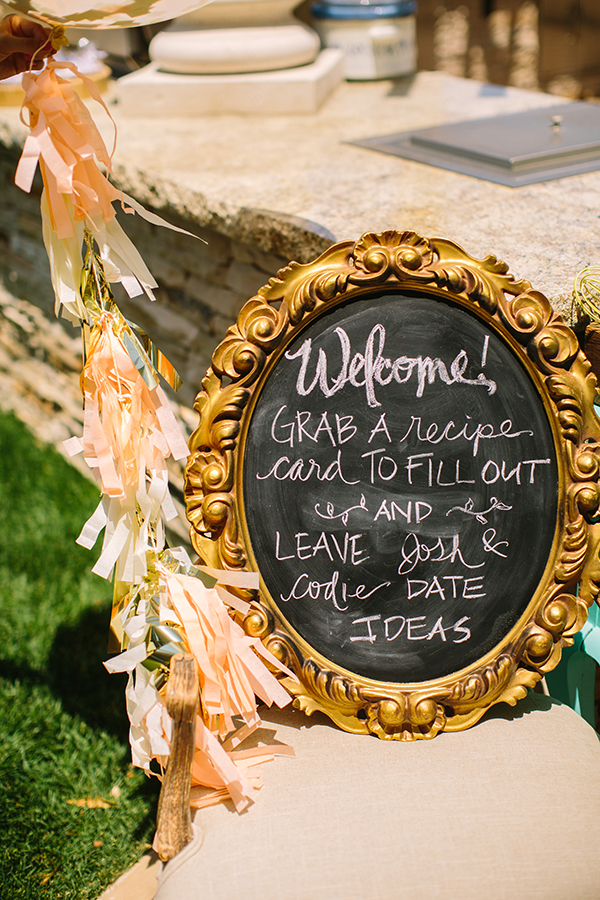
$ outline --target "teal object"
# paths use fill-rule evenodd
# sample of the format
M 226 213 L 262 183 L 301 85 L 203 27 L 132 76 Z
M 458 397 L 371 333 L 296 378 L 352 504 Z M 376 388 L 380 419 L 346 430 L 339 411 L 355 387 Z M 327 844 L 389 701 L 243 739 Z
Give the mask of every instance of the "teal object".
M 600 609 L 595 602 L 589 610 L 588 618 L 581 631 L 575 636 L 573 646 L 564 650 L 561 661 L 556 669 L 546 675 L 546 683 L 551 696 L 568 705 L 592 726 L 596 729 L 595 689 L 597 665 L 600 665 Z M 600 403 L 594 402 L 594 412 L 600 417 Z
M 580 633 L 575 636 L 573 646 L 565 649 L 558 667 L 546 675 L 546 681 L 550 695 L 556 699 L 568 705 L 592 726 L 596 728 L 595 695 L 596 667 L 600 664 L 600 608 L 595 604 L 590 608 L 588 619 Z

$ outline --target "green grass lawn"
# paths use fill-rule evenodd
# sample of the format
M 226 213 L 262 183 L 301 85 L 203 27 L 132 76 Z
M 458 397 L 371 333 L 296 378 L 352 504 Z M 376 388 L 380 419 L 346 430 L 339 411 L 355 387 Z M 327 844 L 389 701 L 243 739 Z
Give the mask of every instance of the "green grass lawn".
M 125 676 L 108 675 L 101 664 L 106 654 L 112 586 L 90 573 L 97 555 L 75 545 L 75 538 L 98 502 L 100 492 L 67 463 L 53 448 L 39 444 L 16 418 L 0 413 L 0 835 L 0 900 L 27 898 L 94 898 L 144 852 L 152 838 L 159 785 L 130 766 L 124 695 Z

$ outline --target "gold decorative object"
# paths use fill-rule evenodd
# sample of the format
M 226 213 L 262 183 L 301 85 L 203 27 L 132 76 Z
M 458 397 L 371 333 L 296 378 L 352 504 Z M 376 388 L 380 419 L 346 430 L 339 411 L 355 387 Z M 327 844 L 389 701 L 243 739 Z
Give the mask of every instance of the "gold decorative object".
M 596 266 L 588 266 L 581 271 L 577 276 L 574 283 L 574 292 L 577 302 L 584 313 L 588 315 L 591 320 L 596 323 L 600 321 L 600 267 Z
M 431 738 L 442 731 L 458 731 L 474 725 L 491 705 L 504 701 L 512 705 L 559 663 L 563 647 L 571 645 L 599 591 L 600 422 L 592 410 L 597 382 L 572 330 L 566 326 L 545 297 L 525 281 L 516 281 L 504 264 L 491 255 L 478 261 L 449 240 L 424 238 L 412 232 L 390 231 L 335 245 L 310 265 L 289 264 L 248 302 L 216 351 L 195 403 L 201 420 L 191 439 L 191 454 L 186 471 L 186 499 L 194 547 L 206 565 L 235 571 L 257 568 L 247 527 L 243 485 L 244 451 L 251 420 L 269 374 L 301 331 L 341 305 L 383 294 L 403 293 L 442 300 L 469 313 L 503 341 L 522 368 L 524 381 L 529 379 L 546 415 L 554 444 L 558 477 L 556 527 L 544 573 L 532 596 L 525 598 L 524 612 L 490 651 L 463 669 L 428 681 L 404 683 L 376 680 L 352 672 L 326 658 L 293 629 L 263 583 L 260 595 L 242 592 L 253 604 L 242 620 L 247 634 L 260 637 L 267 648 L 297 675 L 298 683 L 287 677 L 283 683 L 295 697 L 295 705 L 309 714 L 318 709 L 347 731 L 374 734 L 384 739 L 405 740 Z M 490 510 L 462 509 L 484 521 Z M 495 496 L 493 505 L 500 516 L 506 508 Z

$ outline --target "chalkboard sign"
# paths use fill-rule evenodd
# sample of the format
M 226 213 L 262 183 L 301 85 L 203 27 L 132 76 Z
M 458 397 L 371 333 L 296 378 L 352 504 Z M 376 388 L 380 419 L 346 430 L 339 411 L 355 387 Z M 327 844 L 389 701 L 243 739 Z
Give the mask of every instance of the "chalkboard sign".
M 296 673 L 299 683 L 287 682 L 302 709 L 322 709 L 345 728 L 391 738 L 427 737 L 472 725 L 493 702 L 513 702 L 559 661 L 561 650 L 583 623 L 596 590 L 590 549 L 597 546 L 594 521 L 599 501 L 597 448 L 600 428 L 592 409 L 595 381 L 571 331 L 560 322 L 545 299 L 525 282 L 515 282 L 492 256 L 476 262 L 453 244 L 392 232 L 336 246 L 310 266 L 290 266 L 248 303 L 216 353 L 198 401 L 201 417 L 187 479 L 188 507 L 198 553 L 210 565 L 258 570 L 263 591 L 243 624 Z
M 551 429 L 534 385 L 508 347 L 476 317 L 439 299 L 391 293 L 346 303 L 320 318 L 294 340 L 272 370 L 259 395 L 245 443 L 243 495 L 252 554 L 271 597 L 294 630 L 336 664 L 372 679 L 401 682 L 425 681 L 458 672 L 489 652 L 519 620 L 541 578 L 555 537 L 558 487 L 556 455 Z

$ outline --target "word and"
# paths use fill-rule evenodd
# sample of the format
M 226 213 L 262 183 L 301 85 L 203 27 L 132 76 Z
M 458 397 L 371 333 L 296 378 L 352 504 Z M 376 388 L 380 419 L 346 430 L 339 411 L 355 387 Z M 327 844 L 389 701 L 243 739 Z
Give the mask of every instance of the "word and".
M 384 498 L 381 502 L 379 507 L 372 521 L 377 521 L 382 515 L 389 521 L 396 521 L 396 514 L 405 519 L 407 524 L 412 524 L 413 510 L 415 523 L 419 524 L 431 514 L 433 507 L 428 503 L 424 501 L 416 501 L 413 506 L 413 501 L 408 500 L 406 504 L 406 508 L 402 509 L 401 505 L 395 501 Z

